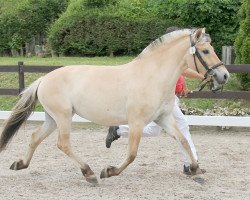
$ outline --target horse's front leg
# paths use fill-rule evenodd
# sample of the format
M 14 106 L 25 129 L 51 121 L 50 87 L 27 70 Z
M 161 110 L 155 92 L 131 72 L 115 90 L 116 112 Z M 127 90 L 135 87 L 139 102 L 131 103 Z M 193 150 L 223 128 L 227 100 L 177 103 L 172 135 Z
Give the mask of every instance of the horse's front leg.
M 201 174 L 203 173 L 199 167 L 198 163 L 193 154 L 190 146 L 187 140 L 181 132 L 178 127 L 174 118 L 171 113 L 170 115 L 166 114 L 167 115 L 163 115 L 156 120 L 156 123 L 166 130 L 166 132 L 176 139 L 179 145 L 182 149 L 191 164 L 190 165 L 190 170 L 192 175 Z
M 129 128 L 128 147 L 128 153 L 127 157 L 123 163 L 118 167 L 110 166 L 108 166 L 102 170 L 100 177 L 101 178 L 107 178 L 112 176 L 116 176 L 120 174 L 129 164 L 133 162 L 136 157 L 138 149 L 138 148 L 142 134 L 144 123 L 132 123 L 134 124 L 129 124 Z

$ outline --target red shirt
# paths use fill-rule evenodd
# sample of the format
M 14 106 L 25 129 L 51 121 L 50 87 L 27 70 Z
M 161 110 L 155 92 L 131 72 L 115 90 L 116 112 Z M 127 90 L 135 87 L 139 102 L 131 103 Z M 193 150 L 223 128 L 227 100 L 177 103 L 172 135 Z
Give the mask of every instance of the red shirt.
M 178 80 L 176 84 L 175 94 L 181 94 L 184 88 L 185 80 L 184 76 L 182 75 L 181 75 Z

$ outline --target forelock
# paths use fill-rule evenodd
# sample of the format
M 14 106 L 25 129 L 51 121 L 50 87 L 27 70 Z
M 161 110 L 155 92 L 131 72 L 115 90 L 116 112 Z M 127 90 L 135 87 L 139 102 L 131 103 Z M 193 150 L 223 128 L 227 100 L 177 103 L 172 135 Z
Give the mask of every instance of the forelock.
M 199 40 L 198 41 L 198 42 L 203 43 L 207 42 L 211 43 L 211 38 L 209 34 L 207 33 L 203 33 Z

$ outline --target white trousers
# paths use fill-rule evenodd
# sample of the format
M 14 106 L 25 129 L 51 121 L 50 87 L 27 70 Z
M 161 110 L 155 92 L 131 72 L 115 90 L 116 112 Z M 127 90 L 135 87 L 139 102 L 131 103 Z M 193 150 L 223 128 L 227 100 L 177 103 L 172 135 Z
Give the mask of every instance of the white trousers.
M 179 106 L 179 100 L 177 96 L 175 96 L 175 101 L 173 111 L 173 115 L 181 132 L 187 140 L 189 144 L 195 159 L 198 160 L 197 152 L 191 137 L 189 129 L 189 126 L 186 119 Z M 143 137 L 149 137 L 156 136 L 160 135 L 162 128 L 159 126 L 154 122 L 150 122 L 147 126 L 144 127 L 143 132 Z M 118 135 L 122 136 L 123 137 L 128 137 L 129 129 L 128 125 L 120 125 L 118 130 L 117 131 Z M 187 166 L 191 165 L 190 164 L 184 152 L 182 150 L 182 157 L 183 163 Z

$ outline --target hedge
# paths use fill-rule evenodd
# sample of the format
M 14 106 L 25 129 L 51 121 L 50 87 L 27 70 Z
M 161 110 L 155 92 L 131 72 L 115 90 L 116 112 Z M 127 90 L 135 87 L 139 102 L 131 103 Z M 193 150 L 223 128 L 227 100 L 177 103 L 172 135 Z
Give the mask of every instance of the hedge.
M 60 54 L 67 55 L 93 56 L 116 55 L 134 55 L 140 53 L 151 41 L 165 33 L 166 27 L 170 26 L 169 22 L 151 19 L 131 21 L 122 19 L 117 17 L 106 16 L 100 17 L 90 15 L 83 18 L 76 19 L 63 27 L 59 25 L 57 30 L 51 30 L 49 39 L 52 49 Z
M 223 45 L 233 45 L 239 25 L 239 21 L 237 17 L 237 12 L 240 6 L 240 1 L 228 0 L 196 0 L 192 1 L 186 0 L 170 0 L 166 1 L 158 0 L 96 0 L 92 1 L 88 0 L 72 0 L 68 8 L 61 18 L 52 25 L 49 34 L 49 39 L 52 49 L 61 54 L 70 55 L 89 55 L 93 56 L 108 55 L 112 52 L 117 55 L 128 54 L 136 54 L 139 52 L 154 39 L 164 33 L 167 27 L 171 26 L 194 27 L 206 27 L 213 40 L 213 45 L 219 55 Z
M 112 3 L 98 8 L 86 6 L 86 0 L 80 0 L 76 1 L 72 1 L 67 10 L 52 26 L 49 32 L 49 43 L 52 49 L 59 54 L 68 55 L 93 56 L 116 55 L 126 55 L 137 54 L 143 50 L 150 42 L 163 34 L 168 26 L 171 26 L 177 24 L 172 21 L 168 20 L 154 18 L 147 9 L 136 1 L 121 1 L 118 5 L 118 1 L 114 6 Z

